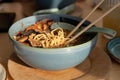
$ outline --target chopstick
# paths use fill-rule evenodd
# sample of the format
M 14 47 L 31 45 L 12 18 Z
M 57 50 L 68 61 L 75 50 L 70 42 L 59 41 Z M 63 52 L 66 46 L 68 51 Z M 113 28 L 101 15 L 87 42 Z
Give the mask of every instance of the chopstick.
M 106 12 L 100 17 L 89 25 L 79 32 L 69 40 L 64 43 L 67 44 L 71 42 L 81 35 L 83 33 L 90 28 L 100 20 L 111 12 L 115 9 L 120 6 L 120 2 L 114 6 Z
M 67 38 L 71 36 L 83 23 L 87 20 L 96 9 L 105 1 L 103 0 L 101 0 L 93 9 L 81 22 L 67 35 Z

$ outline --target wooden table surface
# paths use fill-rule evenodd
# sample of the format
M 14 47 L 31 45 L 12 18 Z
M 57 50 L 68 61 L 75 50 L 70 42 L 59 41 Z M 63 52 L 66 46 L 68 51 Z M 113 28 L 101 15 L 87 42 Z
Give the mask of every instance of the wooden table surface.
M 120 64 L 115 61 L 112 59 L 111 58 L 112 64 L 112 66 L 108 80 L 120 80 Z M 86 0 L 85 2 L 79 3 L 78 2 L 78 6 L 82 9 L 83 12 L 81 16 L 83 18 L 90 12 L 93 7 L 93 5 L 92 0 Z M 109 41 L 102 35 L 101 34 L 97 45 L 99 46 L 104 50 L 106 50 L 105 45 L 106 47 L 106 43 Z M 93 21 L 99 17 L 99 16 L 103 14 L 103 11 L 99 10 L 98 10 L 94 12 L 92 18 L 91 16 L 88 20 L 92 22 Z M 97 24 L 96 22 L 96 26 L 102 27 L 103 25 L 103 20 L 100 20 Z
M 13 50 L 12 46 L 9 44 L 8 34 L 6 33 L 0 33 L 0 61 L 6 68 L 7 66 L 7 61 L 9 58 Z M 92 5 L 91 0 L 87 0 L 84 2 L 78 3 L 76 4 L 77 6 L 75 10 L 80 9 L 81 9 L 82 13 L 80 17 L 84 18 L 91 10 L 92 9 Z M 120 80 L 120 64 L 118 63 L 113 60 L 112 61 L 112 67 L 110 72 L 109 79 L 107 80 Z M 95 11 L 96 12 L 92 15 L 95 15 L 91 17 L 87 20 L 90 20 L 92 22 L 93 21 L 98 17 L 104 13 L 100 10 L 99 10 Z M 97 46 L 102 47 L 100 48 L 105 49 L 105 45 L 103 41 L 104 41 L 104 37 L 102 35 L 101 33 L 98 41 Z M 102 27 L 102 20 L 100 20 L 97 24 L 96 22 L 96 26 Z

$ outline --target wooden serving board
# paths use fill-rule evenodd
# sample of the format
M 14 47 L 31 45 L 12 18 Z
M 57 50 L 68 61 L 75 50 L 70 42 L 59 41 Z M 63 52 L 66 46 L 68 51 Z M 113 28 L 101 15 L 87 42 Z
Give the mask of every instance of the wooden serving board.
M 106 80 L 107 77 L 109 73 L 111 67 L 111 63 L 110 59 L 106 53 L 101 49 L 99 47 L 95 47 L 93 51 L 91 53 L 89 57 L 81 64 L 73 68 L 68 69 L 64 70 L 56 71 L 49 71 L 37 69 L 31 67 L 22 62 L 15 54 L 12 55 L 8 61 L 8 70 L 10 74 L 10 75 L 13 79 L 14 80 Z

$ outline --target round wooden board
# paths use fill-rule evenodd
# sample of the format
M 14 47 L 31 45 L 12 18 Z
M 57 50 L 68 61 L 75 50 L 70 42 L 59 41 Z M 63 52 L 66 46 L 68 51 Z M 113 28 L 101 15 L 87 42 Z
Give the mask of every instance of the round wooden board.
M 76 67 L 63 70 L 55 71 L 51 71 L 39 69 L 36 69 L 27 65 L 20 60 L 14 53 L 10 58 L 8 62 L 8 68 L 11 75 L 14 80 L 21 80 L 21 76 L 22 78 L 22 80 L 29 80 L 27 79 L 32 80 L 69 80 L 74 79 L 78 77 L 80 77 L 84 75 L 90 70 L 91 66 L 91 64 L 89 58 L 88 58 L 80 65 L 76 66 Z M 87 67 L 84 67 L 85 66 Z
M 107 77 L 109 73 L 111 67 L 111 63 L 110 59 L 104 51 L 98 47 L 95 47 L 93 51 L 91 53 L 89 57 L 81 64 L 73 68 L 67 69 L 66 70 L 54 71 L 39 70 L 31 67 L 22 62 L 15 54 L 12 55 L 8 61 L 8 69 L 11 76 L 14 80 L 98 80 L 102 79 L 100 80 L 105 80 Z

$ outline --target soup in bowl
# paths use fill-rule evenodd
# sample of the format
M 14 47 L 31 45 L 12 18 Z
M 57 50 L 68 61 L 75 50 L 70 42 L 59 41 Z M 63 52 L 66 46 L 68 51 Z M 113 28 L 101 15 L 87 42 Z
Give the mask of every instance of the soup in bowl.
M 28 27 L 35 24 L 36 22 L 41 21 L 45 19 L 49 19 L 54 21 L 55 22 L 64 22 L 69 23 L 73 25 L 77 25 L 82 19 L 83 18 L 80 18 L 68 15 L 62 14 L 45 14 L 43 15 L 36 15 L 24 18 L 16 22 L 10 27 L 8 32 L 10 39 L 10 40 L 12 43 L 15 51 L 17 55 L 22 61 L 30 66 L 34 67 L 35 68 L 47 70 L 61 70 L 66 69 L 77 66 L 78 65 L 82 63 L 89 55 L 91 51 L 92 51 L 96 44 L 98 38 L 98 34 L 96 33 L 90 32 L 92 33 L 84 33 L 80 36 L 74 41 L 73 40 L 72 45 L 60 46 L 62 45 L 50 47 L 45 47 L 40 45 L 39 47 L 38 45 L 36 46 L 32 45 L 33 41 L 32 43 L 29 38 L 26 42 L 20 42 L 19 39 L 15 39 L 21 36 L 17 36 L 20 34 L 21 35 L 25 35 L 23 34 L 27 28 L 28 31 Z M 68 32 L 72 30 L 74 28 L 70 26 L 65 26 L 65 28 L 62 27 L 62 30 L 67 31 L 65 30 L 66 28 Z M 28 39 L 30 34 L 34 33 L 37 35 L 45 33 L 43 32 L 36 32 L 34 31 L 30 33 L 29 32 Z M 82 26 L 86 27 L 86 26 L 90 24 L 89 20 L 88 22 L 87 20 Z M 48 31 L 47 29 L 47 32 L 51 32 L 52 31 Z M 54 40 L 53 43 L 55 42 Z M 46 31 L 45 34 L 46 35 Z M 27 42 L 27 46 L 26 44 Z M 61 28 L 60 29 L 61 31 Z M 43 39 L 42 40 L 43 42 Z

